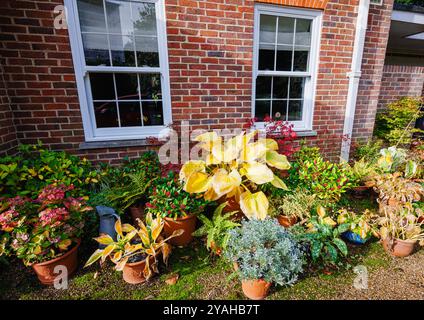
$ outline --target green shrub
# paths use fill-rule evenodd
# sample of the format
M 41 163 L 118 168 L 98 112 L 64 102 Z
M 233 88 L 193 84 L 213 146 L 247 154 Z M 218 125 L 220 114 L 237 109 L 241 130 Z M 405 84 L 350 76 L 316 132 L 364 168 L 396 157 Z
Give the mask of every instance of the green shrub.
M 344 163 L 332 163 L 328 161 L 325 161 L 321 158 L 317 158 L 313 160 L 307 160 L 299 164 L 299 181 L 302 187 L 317 195 L 318 199 L 327 200 L 331 202 L 337 202 L 340 198 L 340 196 L 353 186 L 353 175 L 349 166 Z
M 364 159 L 366 162 L 375 163 L 380 156 L 380 150 L 382 149 L 383 145 L 383 140 L 379 139 L 371 139 L 373 140 L 369 140 L 365 143 L 356 143 L 354 149 L 353 158 L 357 160 Z
M 424 112 L 420 111 L 422 104 L 422 98 L 404 97 L 399 100 L 389 104 L 386 111 L 378 114 L 376 118 L 376 125 L 374 134 L 378 137 L 387 141 L 392 145 L 398 144 L 406 145 L 411 143 L 413 133 L 422 132 L 420 129 L 414 128 L 415 122 L 417 119 L 423 116 Z
M 282 285 L 290 285 L 296 282 L 304 264 L 304 256 L 298 243 L 289 231 L 279 225 L 275 219 L 266 219 L 264 220 L 244 220 L 241 227 L 230 231 L 230 236 L 225 253 L 226 258 L 233 262 L 237 262 L 239 266 L 238 274 L 242 280 L 264 279 L 266 281 L 276 283 Z
M 99 173 L 92 167 L 90 162 L 86 159 L 75 156 L 62 151 L 52 151 L 42 148 L 41 144 L 36 145 L 20 145 L 18 156 L 11 156 L 0 158 L 0 195 L 12 197 L 17 195 L 35 198 L 41 189 L 48 185 L 55 183 L 68 186 L 73 185 L 75 188 L 73 192 L 74 195 L 87 195 L 92 188 L 93 184 L 98 183 L 99 177 Z

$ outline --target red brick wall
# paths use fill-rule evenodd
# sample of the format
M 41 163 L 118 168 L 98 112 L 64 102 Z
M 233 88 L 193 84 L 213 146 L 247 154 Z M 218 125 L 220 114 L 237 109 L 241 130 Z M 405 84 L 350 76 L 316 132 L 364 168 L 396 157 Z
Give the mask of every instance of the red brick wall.
M 353 140 L 363 140 L 372 136 L 379 97 L 380 90 L 387 44 L 391 20 L 391 16 L 393 4 L 393 0 L 384 0 L 382 5 L 371 5 L 369 12 L 368 26 L 362 64 L 362 75 L 359 86 L 353 132 Z
M 211 1 L 189 0 L 166 0 L 170 77 L 173 121 L 177 124 L 182 120 L 189 120 L 192 128 L 227 128 L 240 127 L 251 115 L 251 107 L 254 0 L 217 0 Z M 5 60 L 5 72 L 20 143 L 32 143 L 39 139 L 53 148 L 67 150 L 88 157 L 92 160 L 119 161 L 123 155 L 136 156 L 146 148 L 109 148 L 83 151 L 78 148 L 84 138 L 67 31 L 53 29 L 54 9 L 62 0 L 14 1 L 0 1 L 0 20 L 2 32 L 7 38 L 0 51 Z M 320 58 L 313 127 L 318 133 L 318 137 L 308 138 L 309 143 L 318 143 L 330 158 L 339 158 L 348 83 L 346 75 L 350 68 L 355 27 L 357 0 L 329 0 L 324 12 Z
M 424 66 L 411 66 L 389 65 L 385 65 L 384 67 L 378 106 L 378 111 L 384 110 L 388 104 L 400 98 L 407 96 L 415 97 L 419 96 L 423 96 L 424 84 Z
M 4 61 L 0 57 L 0 156 L 14 154 L 16 150 L 17 143 L 17 139 L 15 127 L 13 120 L 13 114 L 10 105 L 9 97 L 6 90 L 6 83 L 4 79 L 3 66 Z M 0 34 L 0 41 L 3 41 L 5 37 Z

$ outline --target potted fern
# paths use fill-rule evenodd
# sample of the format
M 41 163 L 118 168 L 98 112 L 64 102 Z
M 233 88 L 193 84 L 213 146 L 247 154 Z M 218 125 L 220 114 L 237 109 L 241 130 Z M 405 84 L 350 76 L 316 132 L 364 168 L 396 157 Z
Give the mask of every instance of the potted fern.
M 224 208 L 226 207 L 227 203 L 223 203 L 215 209 L 213 216 L 210 220 L 206 215 L 200 214 L 198 217 L 204 225 L 193 233 L 194 236 L 199 237 L 206 236 L 206 244 L 207 248 L 217 255 L 220 256 L 223 250 L 227 249 L 226 248 L 229 237 L 229 230 L 233 229 L 236 227 L 240 226 L 240 224 L 232 221 L 231 217 L 237 212 L 233 212 L 222 214 Z

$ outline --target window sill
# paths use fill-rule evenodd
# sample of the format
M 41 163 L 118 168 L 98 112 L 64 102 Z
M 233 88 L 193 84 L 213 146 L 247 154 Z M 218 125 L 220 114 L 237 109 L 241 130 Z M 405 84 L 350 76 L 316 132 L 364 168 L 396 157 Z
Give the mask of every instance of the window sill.
M 295 131 L 297 135 L 297 137 L 312 137 L 317 136 L 317 132 L 314 130 L 297 131 L 295 129 Z
M 79 150 L 89 150 L 96 149 L 113 148 L 133 147 L 148 146 L 158 146 L 163 144 L 165 142 L 157 141 L 151 141 L 147 139 L 138 139 L 134 140 L 120 140 L 104 141 L 100 141 L 84 142 L 79 145 Z

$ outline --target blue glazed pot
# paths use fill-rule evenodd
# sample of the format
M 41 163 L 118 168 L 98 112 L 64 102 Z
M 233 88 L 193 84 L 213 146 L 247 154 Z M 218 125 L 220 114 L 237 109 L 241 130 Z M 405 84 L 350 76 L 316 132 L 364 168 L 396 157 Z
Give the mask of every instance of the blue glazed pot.
M 347 231 L 342 234 L 342 236 L 343 238 L 350 242 L 354 244 L 361 245 L 365 244 L 367 242 L 369 238 L 364 239 L 362 238 L 357 234 L 351 231 Z
M 99 226 L 99 233 L 102 234 L 107 234 L 112 237 L 116 242 L 117 235 L 115 229 L 115 222 L 119 219 L 119 215 L 117 215 L 114 209 L 109 207 L 103 206 L 96 206 L 96 209 L 99 216 L 100 221 Z M 99 248 L 102 249 L 106 246 L 103 245 L 99 245 Z

